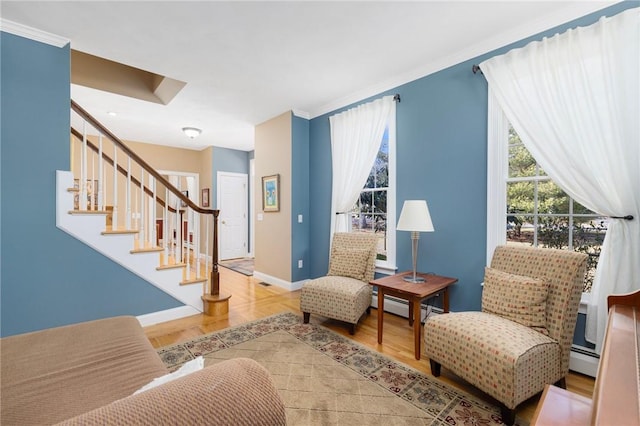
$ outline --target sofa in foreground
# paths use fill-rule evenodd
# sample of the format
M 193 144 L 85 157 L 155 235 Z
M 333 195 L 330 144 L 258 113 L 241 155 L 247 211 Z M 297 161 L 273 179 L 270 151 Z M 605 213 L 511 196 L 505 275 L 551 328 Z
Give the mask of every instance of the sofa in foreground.
M 251 359 L 234 359 L 222 362 L 146 391 L 133 395 L 136 391 L 156 378 L 169 373 L 156 351 L 149 342 L 135 317 L 124 316 L 66 326 L 0 339 L 1 385 L 0 423 L 4 426 L 57 424 L 72 425 L 196 425 L 206 424 L 229 425 L 282 425 L 286 423 L 284 405 L 267 370 Z

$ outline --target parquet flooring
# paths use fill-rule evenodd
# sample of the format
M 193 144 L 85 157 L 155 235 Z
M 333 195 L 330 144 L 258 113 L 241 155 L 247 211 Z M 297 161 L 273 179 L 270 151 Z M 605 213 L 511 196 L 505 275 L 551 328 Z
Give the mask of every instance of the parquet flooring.
M 152 345 L 157 348 L 188 340 L 205 334 L 288 310 L 299 314 L 299 291 L 291 292 L 275 286 L 264 285 L 254 278 L 220 267 L 221 281 L 221 292 L 231 294 L 228 314 L 215 318 L 204 315 L 197 315 L 146 327 L 145 332 Z M 382 345 L 377 343 L 377 309 L 372 309 L 371 314 L 360 321 L 353 337 L 348 335 L 348 326 L 340 322 L 328 319 L 321 324 L 332 330 L 425 373 L 430 374 L 428 359 L 415 360 L 413 344 L 413 328 L 409 326 L 407 319 L 391 314 L 385 314 L 385 328 Z M 593 378 L 576 373 L 570 372 L 567 381 L 567 389 L 590 398 L 593 392 L 594 382 Z M 450 373 L 443 368 L 439 379 L 462 390 L 480 397 L 490 398 Z M 517 415 L 528 421 L 532 418 L 540 395 L 533 397 L 520 406 Z

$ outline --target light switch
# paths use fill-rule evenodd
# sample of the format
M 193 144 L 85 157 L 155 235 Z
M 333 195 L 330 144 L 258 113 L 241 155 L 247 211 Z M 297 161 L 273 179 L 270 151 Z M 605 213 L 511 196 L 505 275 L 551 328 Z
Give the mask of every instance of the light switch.
M 257 214 L 257 219 L 258 221 L 262 221 L 263 219 L 263 215 L 264 214 L 261 213 Z
M 298 216 L 298 223 L 303 223 L 303 216 L 304 215 L 300 214 Z
M 298 268 L 303 268 L 303 260 L 298 260 Z

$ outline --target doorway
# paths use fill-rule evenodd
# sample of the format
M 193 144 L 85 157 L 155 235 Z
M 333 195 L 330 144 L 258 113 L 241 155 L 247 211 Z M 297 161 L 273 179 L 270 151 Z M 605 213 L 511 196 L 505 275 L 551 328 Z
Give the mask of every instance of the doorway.
M 243 173 L 217 172 L 217 209 L 220 210 L 219 221 L 219 260 L 232 259 L 246 257 L 248 252 L 248 175 Z

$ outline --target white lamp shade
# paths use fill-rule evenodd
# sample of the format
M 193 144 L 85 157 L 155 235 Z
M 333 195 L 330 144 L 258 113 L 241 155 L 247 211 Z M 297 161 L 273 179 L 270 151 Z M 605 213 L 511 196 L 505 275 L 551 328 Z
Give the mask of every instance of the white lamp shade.
M 402 231 L 427 232 L 433 232 L 434 230 L 426 200 L 406 200 L 403 205 L 400 217 L 396 229 Z

